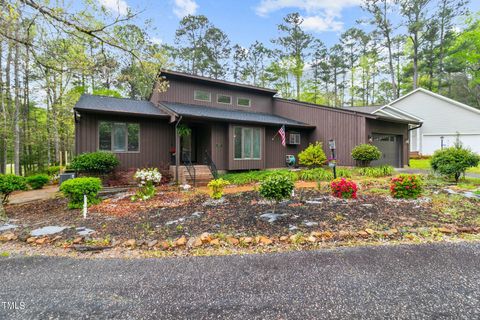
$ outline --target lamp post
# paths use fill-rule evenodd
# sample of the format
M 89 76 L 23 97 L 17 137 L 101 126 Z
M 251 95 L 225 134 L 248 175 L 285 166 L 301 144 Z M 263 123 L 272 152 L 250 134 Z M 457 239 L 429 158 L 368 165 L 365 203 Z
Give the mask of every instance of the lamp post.
M 441 148 L 443 151 L 444 143 L 444 136 L 442 136 L 440 137 L 441 143 Z
M 329 144 L 329 148 L 331 151 L 331 160 L 329 161 L 329 165 L 332 169 L 333 171 L 334 179 L 338 178 L 337 177 L 336 172 L 336 159 L 335 150 L 336 148 L 335 141 L 334 139 L 330 139 L 328 143 Z

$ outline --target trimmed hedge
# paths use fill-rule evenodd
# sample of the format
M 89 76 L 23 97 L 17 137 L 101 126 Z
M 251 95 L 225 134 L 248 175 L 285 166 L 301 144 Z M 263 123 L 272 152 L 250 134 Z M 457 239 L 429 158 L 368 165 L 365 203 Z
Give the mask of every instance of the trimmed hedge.
M 68 180 L 62 183 L 60 187 L 60 191 L 69 199 L 68 207 L 71 209 L 82 208 L 84 199 L 83 200 L 84 193 L 87 197 L 87 204 L 88 206 L 99 203 L 98 193 L 102 187 L 100 178 L 86 177 L 76 178 Z
M 20 191 L 27 190 L 27 186 L 26 181 L 24 177 L 11 174 L 0 174 L 0 193 L 2 196 L 0 199 L 3 204 L 6 204 L 11 193 L 15 191 Z
M 322 143 L 317 141 L 315 144 L 310 144 L 305 150 L 301 151 L 298 155 L 299 160 L 299 164 L 309 167 L 319 167 L 325 164 L 327 160 L 327 158 L 323 150 Z
M 283 175 L 278 175 L 274 176 L 269 177 L 261 183 L 259 190 L 260 195 L 268 200 L 272 200 L 278 202 L 284 199 L 288 199 L 291 197 L 294 186 L 294 181 L 287 176 Z
M 370 163 L 372 161 L 380 159 L 380 158 L 382 154 L 380 150 L 375 146 L 370 144 L 360 144 L 352 149 L 351 155 L 353 159 L 357 161 L 360 166 L 368 166 Z
M 115 154 L 109 152 L 97 151 L 99 152 L 85 153 L 79 155 L 73 159 L 70 165 L 71 169 L 79 171 L 95 173 L 108 173 L 114 170 L 120 163 L 119 159 L 117 158 Z
M 42 189 L 44 185 L 46 185 L 49 181 L 50 180 L 48 175 L 44 174 L 38 174 L 36 175 L 30 176 L 26 178 L 26 181 L 29 186 L 33 189 Z
M 469 150 L 461 147 L 451 147 L 441 150 L 437 150 L 434 154 L 431 159 L 431 166 L 434 171 L 448 177 L 453 177 L 457 183 L 462 173 L 463 173 L 469 168 L 478 166 L 480 160 L 480 156 Z

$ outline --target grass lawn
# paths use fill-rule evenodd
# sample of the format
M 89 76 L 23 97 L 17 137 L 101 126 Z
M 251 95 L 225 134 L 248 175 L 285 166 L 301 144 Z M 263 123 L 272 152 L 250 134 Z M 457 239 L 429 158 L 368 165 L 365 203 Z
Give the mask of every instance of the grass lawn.
M 430 159 L 410 159 L 410 168 L 415 169 L 420 169 L 429 170 L 430 168 Z M 466 171 L 469 173 L 475 173 L 480 174 L 480 164 L 478 167 L 472 168 Z

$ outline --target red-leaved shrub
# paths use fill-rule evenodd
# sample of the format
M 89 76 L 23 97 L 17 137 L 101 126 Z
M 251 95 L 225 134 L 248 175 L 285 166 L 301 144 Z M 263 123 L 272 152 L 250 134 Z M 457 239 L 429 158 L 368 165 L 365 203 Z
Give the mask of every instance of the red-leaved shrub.
M 420 177 L 413 175 L 404 174 L 395 177 L 391 179 L 390 184 L 390 191 L 391 195 L 395 198 L 406 199 L 416 199 L 421 195 L 422 191 L 422 181 Z
M 335 197 L 349 199 L 353 198 L 354 199 L 358 198 L 357 197 L 357 192 L 358 188 L 355 182 L 349 179 L 343 178 L 340 178 L 333 180 L 330 185 L 332 193 Z

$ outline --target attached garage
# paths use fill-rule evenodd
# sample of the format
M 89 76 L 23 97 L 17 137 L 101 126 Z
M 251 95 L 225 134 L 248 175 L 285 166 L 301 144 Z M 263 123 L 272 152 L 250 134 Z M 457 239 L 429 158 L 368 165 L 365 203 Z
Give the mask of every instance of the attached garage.
M 379 160 L 372 162 L 372 165 L 391 165 L 395 167 L 401 167 L 402 161 L 402 140 L 403 140 L 401 135 L 384 134 L 372 133 L 372 144 L 379 148 L 382 153 L 382 156 Z

